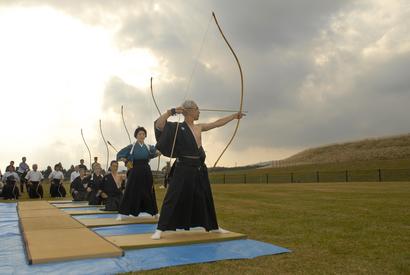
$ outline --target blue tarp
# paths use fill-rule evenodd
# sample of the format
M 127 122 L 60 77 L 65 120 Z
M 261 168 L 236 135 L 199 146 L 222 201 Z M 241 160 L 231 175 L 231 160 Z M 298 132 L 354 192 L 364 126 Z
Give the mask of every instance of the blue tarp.
M 50 275 L 55 274 L 113 274 L 121 272 L 155 269 L 164 267 L 231 259 L 238 259 L 253 258 L 259 256 L 276 254 L 290 252 L 288 249 L 252 240 L 239 240 L 216 243 L 201 244 L 134 250 L 127 250 L 124 257 L 116 258 L 90 259 L 44 264 L 32 265 L 28 265 L 19 228 L 15 203 L 11 204 L 0 203 L 0 274 L 46 274 Z M 113 234 L 125 229 L 114 229 L 108 226 L 103 234 Z M 145 225 L 129 225 L 130 228 L 141 226 L 141 230 Z
M 122 235 L 139 234 L 148 233 L 152 233 L 156 230 L 157 224 L 132 224 L 128 225 L 120 225 L 116 226 L 98 227 L 92 229 L 97 233 L 102 236 Z
M 104 213 L 104 211 L 100 209 L 104 209 L 100 207 L 96 207 L 90 206 L 92 207 L 85 207 L 69 208 L 59 208 L 60 210 L 67 211 L 80 211 L 89 210 L 102 211 L 100 212 Z
M 81 215 L 75 215 L 75 214 L 71 216 L 76 219 L 82 219 L 89 218 L 87 219 L 94 218 L 116 218 L 118 214 L 97 214 Z

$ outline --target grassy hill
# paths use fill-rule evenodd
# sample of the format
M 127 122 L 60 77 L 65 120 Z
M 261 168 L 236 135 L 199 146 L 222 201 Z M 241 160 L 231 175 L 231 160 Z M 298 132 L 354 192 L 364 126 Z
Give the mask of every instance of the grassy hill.
M 283 160 L 283 164 L 292 164 L 294 165 L 328 163 L 353 162 L 371 161 L 380 160 L 385 160 L 410 159 L 410 134 L 402 135 L 378 138 L 373 138 L 357 141 L 329 145 L 305 150 L 290 157 Z
M 285 159 L 279 161 L 275 161 L 275 165 L 268 165 L 260 170 L 269 171 L 290 171 L 325 170 L 368 169 L 375 169 L 382 168 L 386 169 L 397 168 L 410 168 L 410 133 L 395 136 L 376 138 L 370 138 L 358 141 L 332 144 L 305 150 Z M 235 173 L 248 172 L 257 168 L 263 168 L 260 164 L 254 164 L 241 167 L 229 168 L 218 167 L 209 170 L 215 173 Z

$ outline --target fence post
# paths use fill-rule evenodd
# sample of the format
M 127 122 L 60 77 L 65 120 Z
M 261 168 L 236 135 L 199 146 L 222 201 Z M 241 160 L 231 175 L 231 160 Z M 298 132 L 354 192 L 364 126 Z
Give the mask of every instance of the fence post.
M 226 174 L 223 174 L 223 182 L 225 185 L 226 181 Z
M 246 185 L 246 174 L 244 174 L 244 182 Z
M 291 172 L 291 183 L 295 182 L 294 181 L 293 176 L 293 172 Z
M 348 174 L 348 170 L 345 170 L 345 181 L 348 182 L 349 181 Z
M 318 184 L 320 180 L 319 175 L 319 171 L 316 171 L 316 178 Z
M 268 185 L 269 181 L 269 174 L 266 174 L 266 182 Z
M 381 170 L 379 167 L 378 172 L 379 182 L 383 181 L 382 180 L 382 177 Z

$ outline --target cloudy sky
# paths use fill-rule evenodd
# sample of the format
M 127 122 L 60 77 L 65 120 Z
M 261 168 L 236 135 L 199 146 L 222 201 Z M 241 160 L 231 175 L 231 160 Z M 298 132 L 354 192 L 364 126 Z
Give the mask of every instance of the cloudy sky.
M 238 109 L 240 99 L 240 80 L 237 65 L 211 19 L 211 10 L 215 12 L 226 35 L 239 57 L 245 76 L 244 108 L 249 114 L 242 122 L 234 142 L 220 161 L 219 165 L 232 166 L 285 158 L 305 148 L 365 138 L 408 133 L 410 128 L 410 5 L 409 1 L 385 0 L 340 1 L 312 0 L 221 1 L 107 0 L 0 0 L 0 115 L 2 122 L 0 141 L 0 167 L 2 171 L 10 160 L 20 161 L 24 154 L 30 163 L 39 162 L 40 168 L 60 161 L 66 167 L 82 158 L 88 160 L 88 154 L 79 133 L 82 127 L 93 156 L 99 156 L 101 164 L 106 162 L 106 151 L 99 132 L 98 122 L 101 118 L 105 137 L 117 148 L 127 146 L 128 139 L 122 124 L 120 111 L 123 104 L 126 124 L 131 131 L 141 124 L 148 129 L 147 143 L 153 143 L 153 120 L 158 116 L 149 91 L 149 78 L 154 76 L 154 91 L 161 111 L 180 104 L 185 98 L 195 99 L 202 108 Z M 232 123 L 226 127 L 203 134 L 208 166 L 212 165 L 228 141 L 236 125 Z M 206 122 L 227 114 L 202 112 L 200 120 Z

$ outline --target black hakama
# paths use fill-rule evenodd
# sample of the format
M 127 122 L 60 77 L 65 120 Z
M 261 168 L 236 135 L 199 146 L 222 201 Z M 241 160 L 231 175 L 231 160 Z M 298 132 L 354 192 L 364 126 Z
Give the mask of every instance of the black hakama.
M 91 189 L 91 191 L 89 195 L 89 200 L 88 198 L 89 205 L 101 205 L 102 203 L 102 198 L 100 197 L 100 193 L 101 185 L 103 177 L 102 175 L 96 176 L 98 175 L 94 174 L 93 175 L 90 181 L 89 186 Z
M 43 188 L 39 181 L 35 182 L 37 181 L 31 181 L 31 185 L 27 185 L 28 187 L 28 193 L 30 198 L 43 198 Z
M 125 184 L 123 180 L 120 187 L 117 186 L 117 185 L 111 173 L 103 177 L 101 185 L 101 190 L 109 197 L 105 199 L 105 211 L 118 211 L 123 195 L 124 186 Z
M 71 189 L 71 194 L 73 198 L 73 201 L 88 201 L 90 193 L 90 192 L 87 191 L 88 185 L 90 181 L 90 177 L 86 177 L 82 178 L 79 176 L 74 179 L 74 180 L 71 184 L 70 191 Z
M 174 150 L 173 157 L 177 157 L 172 174 L 169 178 L 169 184 L 161 210 L 157 229 L 162 231 L 169 230 L 183 229 L 187 230 L 192 227 L 204 227 L 207 231 L 219 229 L 206 165 L 205 164 L 205 153 L 202 147 L 198 148 L 193 134 L 187 124 L 184 122 L 178 125 L 178 132 Z M 157 148 L 162 154 L 170 157 L 177 123 L 167 122 L 162 132 L 156 128 Z M 195 159 L 189 158 L 185 156 L 195 157 Z
M 119 213 L 125 215 L 130 215 L 138 216 L 142 212 L 148 213 L 152 215 L 156 215 L 158 213 L 158 209 L 156 201 L 155 191 L 154 189 L 152 172 L 147 160 L 133 160 L 133 167 L 130 171 L 127 180 L 127 182 L 122 202 L 119 209 Z
M 66 195 L 66 191 L 62 183 L 62 180 L 58 179 L 52 179 L 52 181 L 50 187 L 50 196 L 53 197 L 65 197 Z
M 5 185 L 3 186 L 2 195 L 4 199 L 18 199 L 20 195 L 20 192 L 18 187 L 16 181 L 7 179 Z

